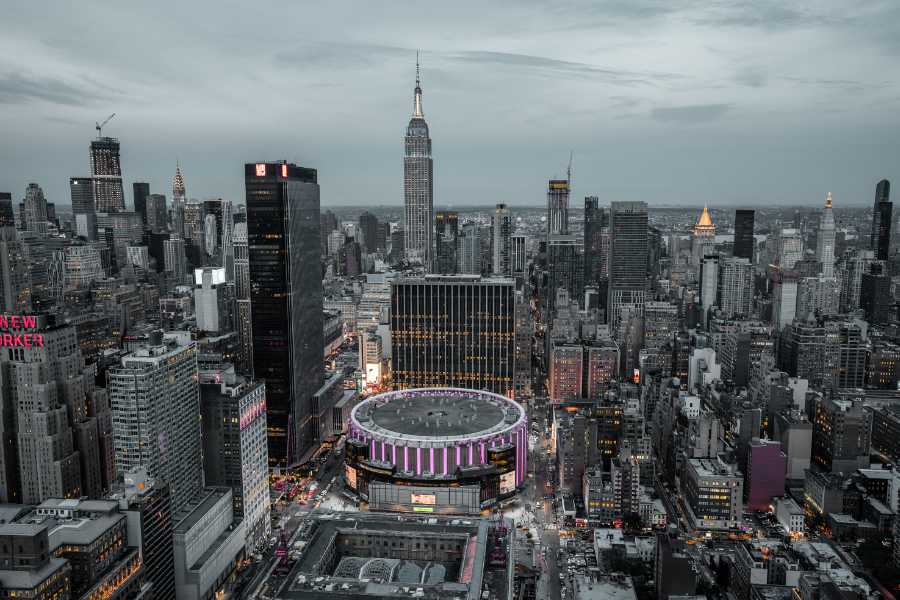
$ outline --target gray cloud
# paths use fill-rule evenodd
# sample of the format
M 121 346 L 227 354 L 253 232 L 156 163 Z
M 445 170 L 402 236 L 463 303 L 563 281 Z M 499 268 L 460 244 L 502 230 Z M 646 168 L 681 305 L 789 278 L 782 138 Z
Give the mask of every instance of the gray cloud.
M 82 106 L 97 100 L 100 96 L 92 90 L 72 85 L 60 79 L 45 77 L 40 78 L 27 76 L 17 73 L 11 73 L 4 75 L 0 75 L 0 104 L 19 104 L 37 101 L 69 106 Z
M 732 109 L 732 105 L 728 104 L 707 104 L 703 105 L 697 105 L 655 108 L 651 112 L 652 117 L 658 121 L 669 122 L 692 123 L 702 123 L 717 120 L 723 116 Z

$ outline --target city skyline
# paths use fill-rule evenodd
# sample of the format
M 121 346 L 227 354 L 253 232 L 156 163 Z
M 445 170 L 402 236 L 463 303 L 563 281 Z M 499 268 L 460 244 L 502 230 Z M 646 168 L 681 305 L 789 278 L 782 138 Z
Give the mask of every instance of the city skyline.
M 417 49 L 421 49 L 423 86 L 429 90 L 429 123 L 436 138 L 435 206 L 476 205 L 541 206 L 545 180 L 563 176 L 570 151 L 574 151 L 573 195 L 611 201 L 644 201 L 649 204 L 726 206 L 783 203 L 818 206 L 826 190 L 843 206 L 867 206 L 872 185 L 882 178 L 897 179 L 896 48 L 897 6 L 875 3 L 860 11 L 834 2 L 812 8 L 770 3 L 724 3 L 713 8 L 642 1 L 596 5 L 500 4 L 489 8 L 467 36 L 455 35 L 464 11 L 441 8 L 435 16 L 391 7 L 374 14 L 349 2 L 327 7 L 313 20 L 282 6 L 286 20 L 296 15 L 297 28 L 290 35 L 244 36 L 243 27 L 264 18 L 224 7 L 213 12 L 201 3 L 171 11 L 85 6 L 45 23 L 42 3 L 18 7 L 3 31 L 0 47 L 30 56 L 27 70 L 0 63 L 0 125 L 17 144 L 0 166 L 0 187 L 21 196 L 29 182 L 40 183 L 51 203 L 69 204 L 68 177 L 88 172 L 87 150 L 95 122 L 117 113 L 102 133 L 120 139 L 126 203 L 133 181 L 150 181 L 152 192 L 168 194 L 176 160 L 183 165 L 190 197 L 241 200 L 240 164 L 263 157 L 285 158 L 317 168 L 327 193 L 321 205 L 402 205 L 402 184 L 394 177 L 403 147 L 395 132 L 409 117 L 408 93 Z M 126 17 L 163 36 L 154 52 L 108 53 L 117 35 L 129 36 Z M 100 23 L 118 23 L 100 43 L 71 33 Z M 341 22 L 345 28 L 338 38 L 317 23 Z M 206 28 L 187 36 L 184 28 L 202 15 Z M 284 115 L 263 125 L 253 114 Z M 806 48 L 804 62 L 794 61 L 796 44 Z M 564 31 L 564 47 L 553 40 Z

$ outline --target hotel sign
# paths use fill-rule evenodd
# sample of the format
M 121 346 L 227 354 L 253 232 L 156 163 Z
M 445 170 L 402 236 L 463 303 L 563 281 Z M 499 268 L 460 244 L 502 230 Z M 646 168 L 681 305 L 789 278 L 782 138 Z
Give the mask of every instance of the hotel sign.
M 36 330 L 38 327 L 38 321 L 36 316 L 21 315 L 0 315 L 0 330 L 13 330 L 16 332 L 4 331 L 0 332 L 0 347 L 23 347 L 27 348 L 44 346 L 44 334 L 28 332 L 27 330 Z

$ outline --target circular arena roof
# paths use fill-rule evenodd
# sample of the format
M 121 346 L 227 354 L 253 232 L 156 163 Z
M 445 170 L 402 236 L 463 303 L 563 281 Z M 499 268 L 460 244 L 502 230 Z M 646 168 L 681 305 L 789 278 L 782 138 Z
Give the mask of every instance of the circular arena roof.
M 488 392 L 455 388 L 420 388 L 386 393 L 371 397 L 358 404 L 352 411 L 351 420 L 355 426 L 379 438 L 393 438 L 399 440 L 429 440 L 449 438 L 473 439 L 486 437 L 505 432 L 524 420 L 525 412 L 521 405 L 502 396 Z

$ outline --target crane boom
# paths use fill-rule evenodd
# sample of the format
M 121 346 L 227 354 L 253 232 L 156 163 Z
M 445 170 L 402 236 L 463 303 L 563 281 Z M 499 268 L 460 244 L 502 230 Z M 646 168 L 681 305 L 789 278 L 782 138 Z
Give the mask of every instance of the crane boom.
M 113 113 L 108 117 L 101 123 L 95 122 L 95 128 L 98 133 L 98 138 L 101 137 L 102 129 L 112 118 L 116 116 L 116 113 Z

